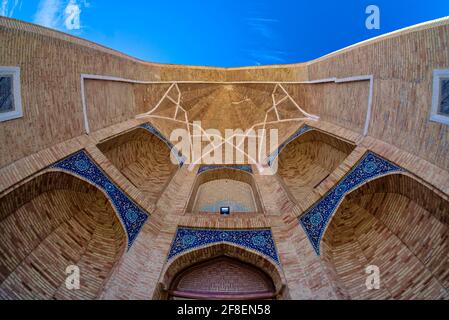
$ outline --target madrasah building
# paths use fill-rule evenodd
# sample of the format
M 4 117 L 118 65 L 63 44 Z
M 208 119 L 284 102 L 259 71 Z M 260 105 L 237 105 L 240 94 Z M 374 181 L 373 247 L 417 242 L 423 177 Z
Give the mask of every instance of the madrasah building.
M 146 62 L 77 37 L 16 20 L 0 17 L 0 299 L 359 299 L 449 299 L 449 18 L 438 19 L 375 38 L 305 63 L 256 67 L 224 68 L 169 65 Z

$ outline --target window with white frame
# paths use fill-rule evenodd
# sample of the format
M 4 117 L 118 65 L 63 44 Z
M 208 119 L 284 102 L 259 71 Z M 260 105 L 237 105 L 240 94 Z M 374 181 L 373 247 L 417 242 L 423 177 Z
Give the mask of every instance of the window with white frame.
M 444 70 L 434 70 L 433 77 L 433 95 L 431 115 L 430 120 L 433 121 L 443 123 L 449 125 L 449 69 Z
M 21 101 L 20 80 L 20 68 L 16 67 L 6 67 L 0 66 L 0 122 L 18 118 L 23 117 Z

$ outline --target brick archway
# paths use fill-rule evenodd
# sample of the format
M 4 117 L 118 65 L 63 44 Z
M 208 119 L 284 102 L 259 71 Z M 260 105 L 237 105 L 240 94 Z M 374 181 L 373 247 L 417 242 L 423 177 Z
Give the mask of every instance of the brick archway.
M 163 271 L 160 279 L 159 286 L 153 298 L 158 299 L 167 299 L 170 295 L 170 291 L 176 283 L 177 278 L 192 267 L 200 266 L 205 263 L 210 262 L 217 258 L 234 260 L 240 266 L 245 265 L 252 270 L 256 270 L 264 274 L 270 281 L 273 285 L 273 290 L 269 296 L 275 299 L 281 299 L 286 297 L 286 283 L 285 278 L 280 267 L 275 264 L 256 252 L 250 251 L 239 246 L 226 243 L 217 243 L 194 250 L 185 253 L 168 262 Z M 248 294 L 239 298 L 252 298 Z
M 284 185 L 286 186 L 291 197 L 295 202 L 300 203 L 306 199 L 308 194 L 314 193 L 318 195 L 316 188 L 337 168 L 354 149 L 355 145 L 327 133 L 314 129 L 310 129 L 287 144 L 279 150 L 277 173 Z
M 324 263 L 342 298 L 357 299 L 448 299 L 449 277 L 448 266 L 449 248 L 446 240 L 449 236 L 448 209 L 448 199 L 439 191 L 426 186 L 410 175 L 401 173 L 388 175 L 369 181 L 346 195 L 328 224 L 321 243 L 321 253 Z M 365 280 L 367 276 L 366 269 L 370 265 L 378 266 L 380 274 L 380 290 L 367 290 Z
M 0 299 L 94 299 L 98 297 L 113 269 L 124 253 L 127 241 L 126 233 L 110 201 L 101 189 L 71 174 L 58 171 L 47 171 L 26 181 L 0 198 L 0 240 L 3 245 L 0 256 L 9 258 L 0 260 Z M 80 290 L 69 290 L 65 285 L 67 267 L 76 265 L 80 271 Z
M 261 213 L 264 211 L 262 203 L 260 199 L 259 191 L 255 182 L 252 174 L 242 170 L 233 169 L 232 167 L 226 168 L 224 167 L 202 172 L 198 174 L 191 192 L 186 210 L 188 212 L 219 212 L 219 207 L 221 202 L 225 206 L 231 206 L 231 212 L 256 212 Z M 209 201 L 204 201 L 205 198 Z
M 274 299 L 276 296 L 274 284 L 271 278 L 259 268 L 224 255 L 219 257 L 204 261 L 186 268 L 177 274 L 170 285 L 168 294 L 170 299 L 207 299 L 234 300 L 239 299 L 243 300 L 258 299 Z

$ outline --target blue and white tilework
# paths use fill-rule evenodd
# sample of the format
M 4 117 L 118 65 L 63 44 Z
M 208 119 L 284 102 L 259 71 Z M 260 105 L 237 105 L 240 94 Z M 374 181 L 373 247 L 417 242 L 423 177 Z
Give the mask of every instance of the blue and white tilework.
M 320 253 L 320 243 L 324 232 L 332 216 L 343 199 L 345 195 L 349 193 L 364 183 L 368 181 L 388 174 L 401 172 L 405 171 L 402 168 L 384 159 L 369 150 L 354 168 L 335 186 L 318 202 L 299 218 L 300 223 L 307 235 L 318 256 Z
M 128 237 L 128 250 L 148 218 L 148 215 L 136 204 L 104 174 L 104 173 L 91 159 L 84 150 L 82 150 L 56 163 L 49 168 L 51 169 L 62 170 L 83 178 L 95 185 L 104 191 L 113 204 L 126 230 Z
M 313 130 L 312 128 L 306 125 L 304 125 L 278 147 L 267 159 L 267 164 L 271 167 L 272 164 L 281 152 L 288 144 L 307 132 Z
M 199 169 L 197 174 L 210 170 L 221 169 L 225 168 L 226 169 L 232 169 L 239 170 L 247 172 L 251 174 L 253 173 L 252 169 L 250 165 L 201 165 Z
M 239 230 L 203 229 L 185 228 L 178 228 L 169 253 L 167 260 L 169 260 L 178 255 L 188 250 L 202 247 L 210 244 L 221 243 L 228 243 L 238 245 L 258 252 L 272 260 L 277 264 L 280 263 L 275 244 L 273 240 L 271 229 Z
M 168 146 L 171 151 L 173 155 L 177 160 L 179 164 L 179 167 L 182 167 L 186 160 L 186 158 L 179 153 L 179 152 L 169 140 L 159 131 L 148 123 L 146 123 L 141 125 L 138 127 L 146 130 L 153 134 L 157 137 Z

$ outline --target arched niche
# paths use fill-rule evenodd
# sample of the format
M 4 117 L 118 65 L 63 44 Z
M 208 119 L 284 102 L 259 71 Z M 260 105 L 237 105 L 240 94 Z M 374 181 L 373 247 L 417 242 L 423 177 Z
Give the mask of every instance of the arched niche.
M 98 297 L 115 264 L 119 261 L 126 247 L 127 239 L 125 232 L 111 204 L 102 191 L 81 179 L 63 172 L 45 172 L 23 183 L 0 197 L 0 299 L 93 299 Z M 80 290 L 67 290 L 66 285 L 66 277 L 74 274 L 72 269 L 68 275 L 65 270 L 72 265 L 78 266 L 80 273 Z
M 124 176 L 150 199 L 152 203 L 156 203 L 178 168 L 177 164 L 172 163 L 170 155 L 172 150 L 158 137 L 147 130 L 140 127 L 107 140 L 99 144 L 98 147 L 105 155 Z
M 175 299 L 179 298 L 186 299 L 218 299 L 222 300 L 227 299 L 271 299 L 275 297 L 275 290 L 273 282 L 267 274 L 258 268 L 227 256 L 221 256 L 189 267 L 178 274 L 173 281 L 169 290 L 169 299 Z
M 186 252 L 168 262 L 164 269 L 160 280 L 159 287 L 153 298 L 158 299 L 182 298 L 201 299 L 279 299 L 286 298 L 285 279 L 279 266 L 260 254 L 229 243 L 219 243 L 206 246 Z M 245 284 L 239 285 L 235 279 L 225 278 L 232 275 L 231 270 L 226 270 L 217 277 L 223 277 L 224 281 L 233 282 L 232 294 L 227 293 L 220 289 L 220 285 L 213 290 L 213 285 L 209 282 L 215 279 L 210 273 L 206 278 L 207 272 L 219 272 L 218 265 L 227 266 L 234 270 L 234 275 L 238 268 L 246 268 L 246 270 L 241 270 L 242 281 L 246 281 L 250 278 L 255 279 L 257 278 L 258 284 L 252 291 L 239 292 L 239 288 L 245 288 Z M 195 292 L 179 292 L 179 282 L 187 275 L 192 274 L 193 271 L 193 277 L 185 279 L 190 280 L 201 275 L 202 279 L 201 288 L 197 286 L 197 290 L 189 290 Z M 245 282 L 248 288 L 250 284 Z M 183 283 L 186 287 L 190 285 Z
M 314 192 L 314 189 L 332 173 L 354 149 L 355 145 L 318 130 L 313 129 L 304 133 L 288 144 L 281 152 L 278 157 L 278 165 L 277 172 L 287 187 L 294 199 L 299 202 L 309 194 Z
M 263 213 L 262 205 L 260 200 L 259 193 L 252 174 L 245 171 L 228 168 L 220 168 L 203 172 L 198 175 L 193 186 L 187 207 L 186 212 L 193 213 L 219 213 L 220 207 L 229 206 L 231 213 Z
M 449 299 L 449 202 L 441 193 L 426 186 L 407 174 L 392 174 L 368 182 L 346 196 L 330 221 L 321 243 L 321 256 L 330 275 L 341 297 L 349 299 Z M 376 290 L 368 290 L 366 284 L 368 266 L 377 266 L 379 270 L 380 288 Z

